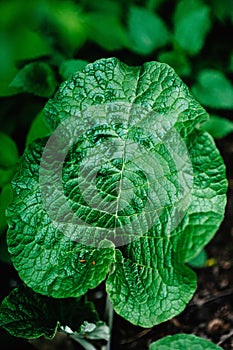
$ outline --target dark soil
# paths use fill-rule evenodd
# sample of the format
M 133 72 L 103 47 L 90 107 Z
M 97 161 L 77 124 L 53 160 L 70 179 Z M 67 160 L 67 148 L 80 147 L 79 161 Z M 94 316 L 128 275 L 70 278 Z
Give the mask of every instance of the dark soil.
M 114 313 L 114 319 L 111 350 L 146 350 L 151 343 L 165 336 L 180 333 L 185 333 L 194 334 L 208 339 L 219 345 L 224 349 L 228 350 L 233 349 L 233 221 L 232 217 L 233 205 L 233 141 L 232 136 L 219 141 L 217 145 L 224 159 L 227 169 L 227 176 L 229 181 L 228 200 L 225 218 L 218 232 L 206 248 L 208 256 L 208 266 L 204 268 L 196 269 L 198 280 L 198 285 L 197 290 L 193 298 L 182 313 L 178 316 L 166 322 L 149 329 L 134 326 Z M 10 265 L 1 264 L 0 268 L 0 277 L 2 282 L 1 293 L 1 300 L 20 282 L 16 272 Z M 0 338 L 1 349 L 32 350 L 36 348 L 23 339 L 11 337 L 6 331 L 0 331 Z M 77 350 L 81 349 L 77 344 L 73 344 L 65 339 L 58 345 L 39 342 L 39 350 Z M 98 308 L 103 308 L 104 295 L 98 294 L 100 299 L 96 301 Z M 89 295 L 93 299 L 96 294 L 93 290 Z

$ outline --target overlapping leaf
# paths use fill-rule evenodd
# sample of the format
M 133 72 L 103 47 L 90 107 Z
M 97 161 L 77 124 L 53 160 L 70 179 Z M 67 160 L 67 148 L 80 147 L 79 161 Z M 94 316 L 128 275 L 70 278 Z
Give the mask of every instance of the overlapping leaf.
M 55 299 L 40 295 L 34 292 L 26 286 L 22 285 L 14 290 L 4 299 L 0 307 L 0 327 L 2 327 L 9 331 L 13 335 L 25 338 L 37 338 L 43 335 L 48 338 L 52 338 L 55 334 L 57 330 L 61 330 L 61 326 L 68 326 L 75 331 L 79 331 L 81 326 L 84 321 L 94 322 L 99 319 L 93 305 L 93 304 L 83 299 L 78 300 L 73 298 L 64 300 Z

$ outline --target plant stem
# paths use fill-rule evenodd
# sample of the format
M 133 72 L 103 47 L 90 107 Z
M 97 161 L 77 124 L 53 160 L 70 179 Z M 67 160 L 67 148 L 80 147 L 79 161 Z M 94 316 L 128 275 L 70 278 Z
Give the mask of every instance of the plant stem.
M 111 342 L 112 329 L 113 323 L 113 313 L 114 313 L 111 301 L 110 300 L 108 294 L 106 298 L 106 303 L 105 308 L 104 317 L 109 327 L 110 333 L 110 338 L 108 342 L 102 350 L 110 350 Z

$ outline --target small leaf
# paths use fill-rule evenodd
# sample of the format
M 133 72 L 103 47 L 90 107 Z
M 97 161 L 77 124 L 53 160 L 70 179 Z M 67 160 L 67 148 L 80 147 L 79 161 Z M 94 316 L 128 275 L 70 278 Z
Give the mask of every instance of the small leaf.
M 210 133 L 216 139 L 225 137 L 231 133 L 233 132 L 233 122 L 225 118 L 214 115 L 211 115 L 209 120 L 205 122 L 201 125 L 201 129 L 206 131 Z
M 40 111 L 33 121 L 28 132 L 26 139 L 26 145 L 28 145 L 34 141 L 35 140 L 39 138 L 45 137 L 45 136 L 49 135 L 50 131 L 50 130 L 46 124 L 44 118 L 43 111 Z
M 0 327 L 4 328 L 14 336 L 26 338 L 37 338 L 43 335 L 48 338 L 52 338 L 61 325 L 66 325 L 78 331 L 83 322 L 88 320 L 93 322 L 98 319 L 97 315 L 94 309 L 93 304 L 85 300 L 69 299 L 62 299 L 62 300 L 46 297 L 36 293 L 24 285 L 21 286 L 13 290 L 3 301 L 0 308 Z
M 0 168 L 8 168 L 14 166 L 18 161 L 19 160 L 19 156 L 17 146 L 16 144 L 8 135 L 1 132 L 0 133 Z
M 87 61 L 78 59 L 71 59 L 73 60 L 69 60 L 63 61 L 59 68 L 59 73 L 63 79 L 64 80 L 66 80 L 71 79 L 73 74 L 78 71 L 81 71 L 88 63 Z
M 158 58 L 160 62 L 163 62 L 168 64 L 172 67 L 173 67 L 177 74 L 181 76 L 189 76 L 191 71 L 191 67 L 190 63 L 187 58 L 182 52 L 172 51 L 166 51 L 168 52 L 163 52 L 158 55 Z
M 81 326 L 80 331 L 73 334 L 74 338 L 77 334 L 78 335 L 83 337 L 84 335 L 86 339 L 95 340 L 104 340 L 109 341 L 110 337 L 110 330 L 108 326 L 103 322 L 102 321 L 98 321 L 96 324 L 92 323 L 89 323 L 85 321 Z
M 175 11 L 174 18 L 174 29 L 175 31 L 174 38 L 176 42 L 183 49 L 188 53 L 192 55 L 196 54 L 200 51 L 204 44 L 206 35 L 210 29 L 211 25 L 210 18 L 210 8 L 199 0 L 183 0 L 178 3 Z
M 222 348 L 216 345 L 210 341 L 206 339 L 189 334 L 176 334 L 178 335 L 168 336 L 163 338 L 155 342 L 150 345 L 149 350 L 172 350 L 170 349 L 177 350 L 221 350 Z
M 42 17 L 41 30 L 45 36 L 51 40 L 53 44 L 55 49 L 60 48 L 67 56 L 72 57 L 75 53 L 75 51 L 85 43 L 87 36 L 86 14 L 82 12 L 81 8 L 77 2 L 73 1 L 57 1 L 53 2 L 49 2 L 46 4 L 44 16 Z M 45 19 L 48 23 L 48 31 L 43 23 Z
M 34 62 L 26 65 L 19 71 L 11 83 L 10 86 L 18 89 L 22 92 L 27 92 L 42 97 L 50 97 L 54 92 L 56 88 L 56 80 L 55 75 L 50 65 L 44 62 Z
M 207 254 L 205 250 L 203 248 L 196 256 L 189 261 L 188 260 L 188 265 L 190 265 L 192 267 L 197 268 L 201 268 L 205 266 L 206 266 L 207 260 Z
M 217 70 L 209 69 L 205 69 L 200 71 L 197 78 L 197 83 L 192 87 L 192 91 L 196 98 L 204 105 L 208 107 L 216 108 L 221 109 L 233 109 L 233 86 L 226 76 L 221 72 Z
M 96 43 L 105 49 L 111 51 L 120 49 L 125 47 L 129 45 L 129 39 L 127 33 L 122 24 L 119 20 L 119 18 L 113 15 L 105 13 L 97 13 L 88 13 L 87 17 L 88 33 L 88 38 Z
M 15 61 L 20 61 L 38 58 L 40 57 L 47 56 L 51 55 L 52 51 L 51 48 L 44 37 L 39 31 L 35 31 L 31 29 L 26 25 L 16 30 L 12 38 L 12 46 L 14 51 L 13 55 Z
M 136 52 L 140 54 L 147 55 L 151 53 L 155 50 L 164 46 L 168 43 L 170 39 L 170 35 L 166 26 L 162 19 L 156 14 L 144 8 L 136 6 L 131 6 L 130 9 L 128 21 L 129 30 L 129 34 L 132 41 L 131 50 Z
M 78 342 L 80 344 L 87 350 L 96 350 L 96 348 L 88 341 L 93 340 L 102 340 L 109 341 L 110 337 L 110 330 L 108 326 L 103 322 L 99 320 L 96 324 L 92 323 L 84 322 L 79 332 L 74 332 L 76 333 L 71 334 L 71 338 Z

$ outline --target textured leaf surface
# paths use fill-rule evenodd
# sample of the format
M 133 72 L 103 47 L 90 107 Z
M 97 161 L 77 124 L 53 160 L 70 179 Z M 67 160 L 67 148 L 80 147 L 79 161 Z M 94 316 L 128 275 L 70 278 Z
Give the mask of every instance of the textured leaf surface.
M 107 289 L 116 311 L 131 322 L 146 327 L 162 322 L 181 312 L 194 293 L 196 284 L 195 274 L 184 264 L 200 251 L 215 233 L 224 215 L 226 185 L 224 165 L 211 137 L 194 128 L 207 118 L 206 112 L 189 93 L 188 89 L 168 65 L 150 61 L 141 67 L 128 67 L 115 58 L 100 60 L 86 66 L 82 72 L 77 72 L 70 81 L 64 82 L 54 97 L 46 104 L 45 117 L 52 130 L 67 123 L 68 136 L 77 135 L 72 131 L 74 119 L 78 124 L 80 133 L 65 158 L 61 175 L 64 195 L 73 211 L 85 224 L 75 226 L 71 236 L 81 232 L 85 240 L 80 244 L 65 234 L 66 226 L 61 231 L 57 228 L 43 205 L 39 181 L 40 161 L 47 139 L 35 141 L 24 154 L 20 168 L 13 182 L 14 200 L 8 210 L 9 229 L 8 242 L 12 260 L 22 279 L 36 291 L 57 297 L 79 296 L 105 279 L 111 266 L 111 271 L 107 280 Z M 102 155 L 104 161 L 94 178 L 104 210 L 99 210 L 87 202 L 85 195 L 90 192 L 91 181 L 86 181 L 81 172 L 81 165 L 88 157 L 88 153 L 95 154 L 100 147 L 105 147 Z M 171 138 L 166 146 L 155 138 L 165 132 L 164 125 L 170 125 L 181 134 L 193 169 L 186 177 L 184 169 L 182 181 L 178 174 L 177 163 L 181 169 L 185 168 L 185 152 L 180 139 Z M 47 184 L 49 209 L 53 208 L 57 222 L 66 212 L 49 175 Z M 133 235 L 134 231 L 140 232 L 138 238 L 115 250 L 110 242 L 112 233 L 117 234 L 117 229 L 127 227 L 122 235 Z M 184 191 L 193 171 L 193 185 L 186 196 L 191 200 L 184 215 L 179 220 L 179 193 Z M 95 117 L 92 125 L 93 109 L 86 117 L 84 110 L 93 107 L 106 106 L 105 112 L 112 117 L 108 123 L 102 124 Z M 148 123 L 146 117 L 141 124 L 131 105 L 153 111 Z M 128 206 L 118 211 L 122 193 L 128 193 L 123 186 L 124 176 L 132 189 L 130 200 L 123 197 Z M 160 215 L 156 221 L 153 216 L 157 209 L 149 210 L 145 205 L 147 198 L 152 205 L 159 199 Z M 111 154 L 112 146 L 109 140 L 124 146 L 118 148 L 118 156 L 107 160 L 106 155 Z M 130 108 L 130 118 L 122 118 L 117 108 L 122 103 Z M 129 162 L 125 156 L 126 146 L 129 141 L 136 145 Z M 87 177 L 94 172 L 98 164 L 93 162 L 86 172 Z M 52 164 L 53 168 L 59 168 L 60 157 L 58 152 Z M 101 242 L 100 229 L 107 231 L 107 241 Z M 144 173 L 148 166 L 152 175 L 150 184 Z M 150 124 L 158 114 L 162 118 L 162 122 Z M 93 248 L 82 243 L 86 241 L 98 242 Z M 117 204 L 110 213 L 106 211 L 116 199 Z M 138 151 L 138 144 L 143 144 L 145 154 Z M 148 154 L 156 158 L 156 162 L 147 159 Z M 140 213 L 148 215 L 139 221 Z M 95 203 L 96 194 L 89 198 Z M 49 170 L 48 156 L 45 163 Z M 132 217 L 137 219 L 134 223 Z
M 126 65 L 115 58 L 100 60 L 86 66 L 83 71 L 74 75 L 72 80 L 63 83 L 53 99 L 48 102 L 45 109 L 45 117 L 53 130 L 62 122 L 78 111 L 83 110 L 91 106 L 114 102 L 126 102 L 138 104 L 161 114 L 170 117 L 169 113 L 173 107 L 177 115 L 177 129 L 185 134 L 189 133 L 195 125 L 207 119 L 207 114 L 197 101 L 194 100 L 187 87 L 175 73 L 173 69 L 167 65 L 157 62 L 150 62 L 146 63 L 141 67 L 131 67 Z
M 218 350 L 223 349 L 206 339 L 192 335 L 188 334 L 177 334 L 177 335 L 165 337 L 155 342 L 150 345 L 149 350 L 186 350 L 190 349 L 194 350 Z
M 43 205 L 40 192 L 39 183 L 39 169 L 40 161 L 44 145 L 46 140 L 41 140 L 30 145 L 28 150 L 24 155 L 18 172 L 12 183 L 16 195 L 16 199 L 8 209 L 8 213 L 10 229 L 8 236 L 8 242 L 15 266 L 19 272 L 20 276 L 31 288 L 40 293 L 55 297 L 66 297 L 83 295 L 90 288 L 94 288 L 105 278 L 109 268 L 109 264 L 114 261 L 114 248 L 108 248 L 105 249 L 88 247 L 72 241 L 65 235 L 54 227 Z M 17 230 L 12 226 L 13 222 L 16 222 Z
M 116 267 L 107 280 L 107 289 L 116 311 L 121 315 L 132 322 L 150 328 L 154 323 L 159 323 L 182 311 L 196 289 L 196 275 L 183 264 L 189 260 L 210 240 L 223 218 L 224 211 L 226 184 L 225 177 L 225 169 L 220 156 L 208 134 L 204 134 L 194 131 L 190 136 L 188 146 L 194 170 L 194 183 L 192 197 L 192 202 L 179 226 L 170 235 L 162 216 L 160 228 L 152 228 L 144 237 L 129 244 L 117 254 Z
M 22 285 L 12 291 L 9 296 L 4 299 L 0 307 L 0 327 L 2 327 L 9 331 L 12 335 L 25 338 L 37 338 L 43 335 L 49 338 L 53 337 L 60 326 L 68 326 L 77 332 L 84 321 L 97 321 L 98 317 L 92 303 L 85 301 L 87 300 L 69 299 L 63 300 L 55 299 L 43 296 L 34 292 L 26 286 Z

